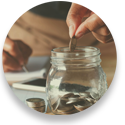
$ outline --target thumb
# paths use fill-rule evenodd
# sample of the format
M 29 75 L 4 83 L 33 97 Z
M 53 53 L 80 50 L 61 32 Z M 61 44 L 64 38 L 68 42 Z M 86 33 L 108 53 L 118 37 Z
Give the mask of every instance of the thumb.
M 80 5 L 73 3 L 72 3 L 71 7 L 68 13 L 66 21 L 69 28 L 69 35 L 71 39 L 73 36 L 74 36 L 77 29 L 81 23 L 81 22 L 83 18 L 89 10 L 86 8 Z

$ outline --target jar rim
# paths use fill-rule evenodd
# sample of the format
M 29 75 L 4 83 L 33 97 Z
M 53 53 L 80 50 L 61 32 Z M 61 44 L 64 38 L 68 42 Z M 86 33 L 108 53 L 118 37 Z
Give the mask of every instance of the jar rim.
M 68 54 L 72 54 L 76 53 L 74 54 L 79 53 L 81 54 L 86 53 L 90 53 L 95 52 L 100 53 L 100 49 L 95 47 L 89 46 L 77 46 L 75 50 L 76 51 L 72 51 L 74 52 L 69 51 L 69 47 L 60 47 L 52 49 L 51 52 L 56 54 L 57 53 L 63 54 L 64 53 L 68 52 Z
M 70 52 L 69 49 L 69 47 L 62 47 L 56 48 L 51 51 L 51 63 L 54 65 L 63 65 L 63 64 L 68 65 L 72 65 L 76 64 L 74 65 L 78 64 L 76 65 L 81 64 L 79 65 L 83 64 L 81 65 L 86 64 L 84 65 L 88 64 L 86 65 L 90 64 L 88 65 L 92 64 L 93 66 L 93 62 L 95 64 L 100 64 L 101 60 L 100 58 L 101 52 L 100 54 L 100 49 L 96 48 L 97 47 L 87 46 L 77 46 L 74 52 Z

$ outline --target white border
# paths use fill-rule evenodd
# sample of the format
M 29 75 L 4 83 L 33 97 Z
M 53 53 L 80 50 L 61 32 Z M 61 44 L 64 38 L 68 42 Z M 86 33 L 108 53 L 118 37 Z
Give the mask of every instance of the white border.
M 117 115 L 117 93 L 111 105 L 111 115 Z

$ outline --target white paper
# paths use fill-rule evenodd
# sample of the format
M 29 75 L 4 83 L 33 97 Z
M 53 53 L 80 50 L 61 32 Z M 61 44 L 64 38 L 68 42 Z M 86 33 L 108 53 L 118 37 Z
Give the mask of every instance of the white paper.
M 22 70 L 23 71 L 15 72 L 11 72 L 5 73 L 5 78 L 6 76 L 7 81 L 19 81 L 26 80 L 32 78 L 38 78 L 36 77 L 44 78 L 46 77 L 46 73 L 48 72 L 50 65 L 50 57 L 48 56 L 43 56 L 45 57 L 39 56 L 35 57 L 30 57 L 26 66 L 26 68 L 27 68 L 29 72 L 28 73 Z

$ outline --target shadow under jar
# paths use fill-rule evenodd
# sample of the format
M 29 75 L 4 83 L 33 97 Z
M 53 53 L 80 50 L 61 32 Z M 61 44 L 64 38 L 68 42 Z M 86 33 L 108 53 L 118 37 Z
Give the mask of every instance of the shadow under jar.
M 101 61 L 100 56 L 101 54 L 99 49 L 94 47 L 88 46 L 84 46 L 86 47 L 76 47 L 75 51 L 74 52 L 70 52 L 68 47 L 66 47 L 56 48 L 51 51 L 51 62 L 52 66 L 48 74 L 46 87 L 46 91 L 48 104 L 52 112 L 57 115 L 64 115 L 76 113 L 85 109 L 89 107 L 98 101 L 103 95 L 106 92 L 107 88 L 106 76 L 100 64 Z

